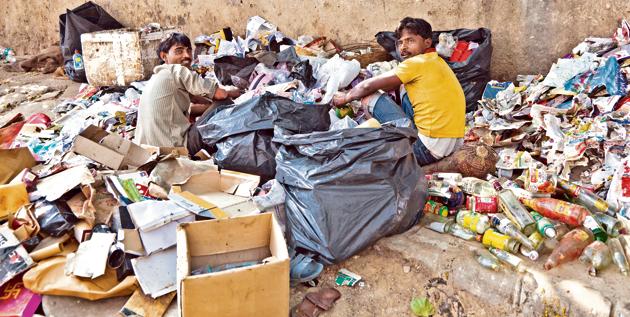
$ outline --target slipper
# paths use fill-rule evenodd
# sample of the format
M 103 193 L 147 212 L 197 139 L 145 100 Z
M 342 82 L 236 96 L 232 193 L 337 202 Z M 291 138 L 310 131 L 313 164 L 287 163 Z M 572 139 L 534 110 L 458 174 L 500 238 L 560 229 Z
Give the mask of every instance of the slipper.
M 323 288 L 315 292 L 307 293 L 304 297 L 322 309 L 326 311 L 330 310 L 335 302 L 341 297 L 341 293 L 337 289 L 326 287 L 328 288 Z
M 298 317 L 314 317 L 319 316 L 320 313 L 324 311 L 315 304 L 310 301 L 305 297 L 301 303 L 296 307 L 296 312 L 295 316 Z
M 290 265 L 290 275 L 291 285 L 295 285 L 301 283 L 307 282 L 312 280 L 319 276 L 323 270 L 324 265 L 315 261 L 311 258 L 302 254 L 298 254 L 291 258 Z

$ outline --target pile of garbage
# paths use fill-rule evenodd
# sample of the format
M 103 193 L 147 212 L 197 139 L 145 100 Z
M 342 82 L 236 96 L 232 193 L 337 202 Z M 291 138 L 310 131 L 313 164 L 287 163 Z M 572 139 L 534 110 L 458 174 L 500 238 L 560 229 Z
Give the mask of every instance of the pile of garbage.
M 502 262 L 522 272 L 527 266 L 518 253 L 536 262 L 542 254 L 550 254 L 543 265 L 547 270 L 578 258 L 587 265 L 592 276 L 614 263 L 622 274 L 627 275 L 630 252 L 629 212 L 630 202 L 630 144 L 627 136 L 630 130 L 630 26 L 625 19 L 611 38 L 588 38 L 553 65 L 546 76 L 536 75 L 517 76 L 517 83 L 492 81 L 487 84 L 477 110 L 470 114 L 466 142 L 474 144 L 482 143 L 494 147 L 499 154 L 496 171 L 482 179 L 456 173 L 436 173 L 428 175 L 430 196 L 425 208 L 425 213 L 440 215 L 427 226 L 433 230 L 454 235 L 463 239 L 480 241 L 490 252 L 477 251 L 476 257 L 480 264 L 498 271 Z

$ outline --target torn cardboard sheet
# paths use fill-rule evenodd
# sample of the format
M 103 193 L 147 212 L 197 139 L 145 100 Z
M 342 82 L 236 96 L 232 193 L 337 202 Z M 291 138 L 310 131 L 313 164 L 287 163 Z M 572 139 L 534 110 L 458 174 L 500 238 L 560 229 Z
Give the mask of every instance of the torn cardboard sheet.
M 221 171 L 209 170 L 209 171 L 191 176 L 185 183 L 172 185 L 169 199 L 174 201 L 179 205 L 198 215 L 211 218 L 220 219 L 231 217 L 251 215 L 261 213 L 250 198 L 250 194 L 254 191 L 260 181 L 260 177 L 253 175 L 223 170 Z
M 77 194 L 67 201 L 68 205 L 77 218 L 85 220 L 91 227 L 96 223 L 109 223 L 113 213 L 118 207 L 118 202 L 112 194 L 108 192 L 103 183 L 99 181 L 93 184 L 81 186 L 81 192 Z
M 146 231 L 142 229 L 138 230 L 146 254 L 151 254 L 157 251 L 164 250 L 176 244 L 176 232 L 177 226 L 181 223 L 193 222 L 195 219 L 195 215 L 190 214 L 183 218 L 172 221 L 151 230 Z
M 127 301 L 119 313 L 121 315 L 125 317 L 139 316 L 142 317 L 161 317 L 165 313 L 176 294 L 176 292 L 172 292 L 154 299 L 146 295 L 138 288 Z
M 36 165 L 37 163 L 33 157 L 29 149 L 25 147 L 20 148 L 10 149 L 0 149 L 0 165 L 0 184 L 6 184 L 17 175 L 25 168 L 30 168 Z
M 81 243 L 76 253 L 72 253 L 67 256 L 66 271 L 76 276 L 89 278 L 93 279 L 105 274 L 106 265 L 109 252 L 111 246 L 114 242 L 116 234 L 112 233 L 93 233 L 90 239 Z
M 30 203 L 26 187 L 24 183 L 17 183 L 19 184 L 0 185 L 0 220 L 4 220 L 10 215 L 18 211 L 20 207 Z
M 183 218 L 190 215 L 188 211 L 171 201 L 165 201 L 148 200 L 131 204 L 127 206 L 130 215 L 133 222 L 137 228 L 147 231 L 152 230 L 170 222 Z
M 176 277 L 177 251 L 175 247 L 155 253 L 149 256 L 136 258 L 131 260 L 134 272 L 143 292 L 153 298 L 156 298 L 176 290 Z
M 76 166 L 53 175 L 41 179 L 37 186 L 37 191 L 40 195 L 45 197 L 49 201 L 54 201 L 60 198 L 64 194 L 81 184 L 85 185 L 93 183 L 95 181 L 89 169 L 85 166 Z
M 89 158 L 112 169 L 116 170 L 123 169 L 127 167 L 138 167 L 148 162 L 151 158 L 150 152 L 116 134 L 112 134 L 95 126 L 91 125 L 78 135 L 74 140 L 72 151 Z

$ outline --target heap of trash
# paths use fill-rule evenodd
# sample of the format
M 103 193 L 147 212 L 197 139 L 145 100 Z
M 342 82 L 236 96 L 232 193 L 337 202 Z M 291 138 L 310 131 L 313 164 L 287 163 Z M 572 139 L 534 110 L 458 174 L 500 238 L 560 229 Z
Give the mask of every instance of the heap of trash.
M 612 38 L 588 38 L 554 65 L 547 75 L 518 76 L 517 83 L 489 81 L 491 38 L 489 29 L 435 32 L 436 48 L 450 64 L 464 89 L 470 114 L 464 157 L 483 160 L 478 170 L 454 169 L 458 162 L 421 169 L 411 149 L 418 133 L 406 122 L 377 123 L 355 103 L 336 109 L 329 106 L 334 94 L 396 67 L 398 59 L 391 32 L 380 32 L 375 42 L 340 46 L 325 37 L 299 36 L 296 40 L 280 32 L 271 22 L 257 16 L 248 20 L 244 37 L 235 36 L 229 28 L 195 38 L 195 72 L 241 88 L 245 93 L 196 119 L 201 147 L 194 154 L 185 148 L 162 148 L 133 143 L 140 96 L 147 82 L 138 79 L 122 86 L 83 85 L 75 98 L 54 106 L 54 119 L 40 112 L 27 118 L 17 115 L 0 124 L 0 220 L 1 282 L 4 288 L 22 281 L 35 302 L 43 295 L 73 296 L 93 300 L 133 294 L 123 309 L 128 316 L 150 304 L 161 316 L 175 296 L 182 315 L 224 315 L 231 310 L 275 316 L 288 314 L 290 281 L 305 282 L 317 277 L 323 265 L 342 262 L 386 236 L 402 233 L 418 223 L 424 212 L 430 229 L 483 243 L 476 255 L 480 264 L 496 271 L 505 264 L 521 272 L 527 269 L 526 261 L 542 261 L 546 270 L 578 258 L 587 264 L 592 275 L 614 264 L 624 275 L 628 274 L 630 183 L 627 138 L 629 123 L 630 35 L 625 20 Z M 358 281 L 351 272 L 342 272 L 340 285 Z M 165 32 L 159 25 L 151 24 L 137 33 Z M 93 69 L 86 54 L 84 62 L 88 81 Z

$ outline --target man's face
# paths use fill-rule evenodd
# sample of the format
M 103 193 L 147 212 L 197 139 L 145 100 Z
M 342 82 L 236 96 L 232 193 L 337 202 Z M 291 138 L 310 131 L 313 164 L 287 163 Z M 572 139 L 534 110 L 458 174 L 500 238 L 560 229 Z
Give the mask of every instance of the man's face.
M 413 33 L 406 29 L 403 29 L 397 43 L 398 49 L 402 58 L 405 59 L 424 53 L 426 49 L 430 48 L 432 43 L 432 39 L 426 39 L 418 35 Z
M 160 56 L 166 64 L 180 64 L 185 67 L 190 68 L 192 61 L 192 49 L 183 45 L 179 43 L 177 43 L 170 47 L 168 53 L 164 52 L 160 52 Z

